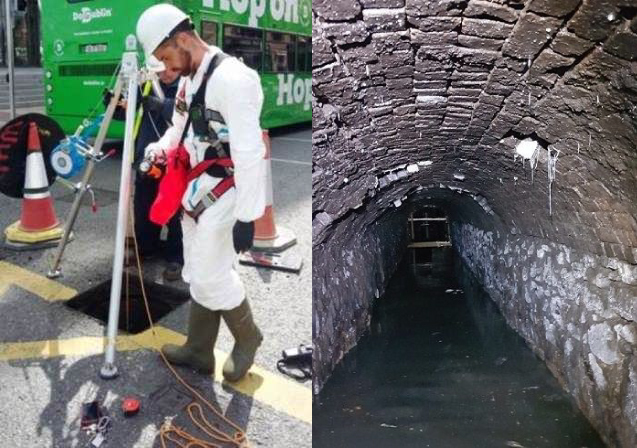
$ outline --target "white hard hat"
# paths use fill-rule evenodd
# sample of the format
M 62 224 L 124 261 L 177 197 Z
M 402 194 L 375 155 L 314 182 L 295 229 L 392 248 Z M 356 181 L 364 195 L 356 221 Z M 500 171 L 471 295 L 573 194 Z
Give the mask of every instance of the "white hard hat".
M 150 72 L 158 73 L 162 72 L 166 70 L 164 63 L 159 60 L 154 56 L 152 54 L 146 58 L 146 66 Z
M 171 37 L 175 32 L 184 29 L 193 29 L 193 26 L 188 15 L 175 6 L 168 4 L 157 4 L 146 9 L 142 14 L 138 20 L 136 28 L 137 37 L 143 48 L 147 59 L 151 56 L 154 51 L 167 39 Z

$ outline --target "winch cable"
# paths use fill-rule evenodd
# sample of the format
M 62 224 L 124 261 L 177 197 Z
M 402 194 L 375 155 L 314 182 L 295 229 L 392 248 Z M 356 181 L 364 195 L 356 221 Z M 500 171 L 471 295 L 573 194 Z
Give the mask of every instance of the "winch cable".
M 102 97 L 100 97 L 95 105 L 87 115 L 84 121 L 91 121 L 92 118 L 94 118 L 96 110 L 100 107 L 104 107 Z M 119 62 L 109 80 L 106 84 L 108 90 L 113 88 L 117 78 L 121 64 L 121 62 Z
M 235 430 L 234 434 L 230 435 L 215 427 L 204 415 L 202 406 L 196 402 L 190 403 L 186 408 L 191 421 L 214 441 L 207 441 L 194 436 L 183 429 L 176 426 L 170 422 L 166 422 L 161 426 L 159 431 L 162 448 L 167 448 L 166 441 L 170 441 L 182 448 L 223 448 L 225 444 L 239 448 L 250 448 L 249 442 L 244 430 L 237 424 L 228 418 L 219 410 L 184 380 L 170 363 L 162 352 L 158 350 L 160 356 L 164 363 L 182 385 L 213 412 L 219 419 Z M 158 337 L 153 324 L 148 301 L 143 281 L 143 276 L 136 235 L 134 231 L 132 233 L 141 291 L 152 335 L 157 343 Z M 129 215 L 131 222 L 131 228 L 135 228 L 132 201 L 129 200 Z M 184 440 L 173 439 L 172 433 Z M 195 418 L 195 412 L 198 412 L 199 416 Z
M 126 269 L 125 293 L 126 300 L 125 304 L 126 324 L 126 330 L 130 332 L 130 278 L 129 269 Z M 125 250 L 124 252 L 128 258 L 129 254 L 130 246 L 129 238 L 125 237 Z

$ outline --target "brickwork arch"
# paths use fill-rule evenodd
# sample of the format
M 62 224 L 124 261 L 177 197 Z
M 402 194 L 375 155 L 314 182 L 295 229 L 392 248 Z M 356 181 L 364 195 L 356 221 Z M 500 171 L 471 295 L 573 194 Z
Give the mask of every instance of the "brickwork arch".
M 437 0 L 355 0 L 341 1 L 317 0 L 313 1 L 313 166 L 314 336 L 317 347 L 315 392 L 319 390 L 332 368 L 366 328 L 369 307 L 400 259 L 406 236 L 402 227 L 409 206 L 430 203 L 446 207 L 455 223 L 453 232 L 462 256 L 471 263 L 507 319 L 547 363 L 611 446 L 637 446 L 637 248 L 637 4 L 634 0 Z M 533 160 L 524 159 L 515 149 L 526 138 L 539 144 Z M 477 250 L 476 240 L 488 237 L 491 243 Z M 562 306 L 568 318 L 549 313 Z M 536 311 L 536 304 L 547 304 L 548 311 Z M 536 297 L 525 305 L 524 295 Z M 506 285 L 492 279 L 506 279 Z

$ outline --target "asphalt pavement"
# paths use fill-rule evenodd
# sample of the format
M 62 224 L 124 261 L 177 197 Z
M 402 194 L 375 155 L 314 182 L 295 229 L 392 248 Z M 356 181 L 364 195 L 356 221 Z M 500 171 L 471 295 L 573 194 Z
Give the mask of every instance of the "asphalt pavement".
M 0 428 L 0 448 L 38 446 L 62 448 L 89 446 L 91 438 L 80 427 L 82 403 L 99 400 L 112 420 L 105 446 L 123 448 L 161 447 L 157 430 L 167 418 L 191 431 L 193 427 L 184 407 L 192 401 L 191 395 L 162 363 L 154 348 L 165 341 L 181 341 L 186 331 L 189 303 L 181 305 L 158 321 L 155 336 L 148 331 L 135 335 L 120 332 L 116 362 L 120 375 L 109 381 L 100 379 L 98 373 L 103 361 L 105 323 L 66 306 L 67 300 L 111 279 L 112 271 L 121 160 L 116 157 L 99 163 L 92 180 L 98 211 L 93 212 L 86 197 L 74 228 L 74 238 L 64 254 L 61 277 L 53 280 L 46 278 L 54 248 L 29 251 L 15 251 L 0 247 Z M 285 253 L 302 258 L 303 266 L 299 274 L 242 266 L 238 270 L 245 284 L 256 320 L 264 335 L 264 341 L 256 356 L 255 367 L 246 379 L 236 384 L 220 383 L 220 375 L 202 376 L 182 367 L 176 370 L 195 388 L 247 431 L 250 446 L 284 447 L 311 447 L 311 384 L 290 379 L 277 371 L 276 364 L 283 349 L 311 341 L 311 132 L 308 126 L 275 130 L 272 139 L 272 163 L 276 225 L 287 227 L 295 232 L 298 242 Z M 58 181 L 50 187 L 58 219 L 65 220 L 70 208 L 74 193 Z M 22 201 L 0 195 L 0 229 L 5 228 L 20 218 Z M 233 339 L 224 324 L 216 346 L 218 369 L 232 348 Z M 146 282 L 162 284 L 163 262 L 152 260 L 144 262 L 143 274 Z M 141 412 L 126 419 L 120 409 L 122 398 L 133 395 L 141 400 Z M 187 294 L 187 285 L 179 281 L 169 285 Z M 222 425 L 218 419 L 209 414 L 209 419 Z

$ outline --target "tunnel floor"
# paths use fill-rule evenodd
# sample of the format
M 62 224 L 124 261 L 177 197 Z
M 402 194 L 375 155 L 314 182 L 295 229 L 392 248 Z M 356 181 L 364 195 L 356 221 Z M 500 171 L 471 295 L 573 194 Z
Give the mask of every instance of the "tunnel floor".
M 420 447 L 447 448 L 508 447 L 593 448 L 605 446 L 600 438 L 545 366 L 505 322 L 495 305 L 451 249 L 436 249 L 433 269 L 415 271 L 407 256 L 390 282 L 386 294 L 378 300 L 374 308 L 370 331 L 339 365 L 315 401 L 313 412 L 313 447 Z

